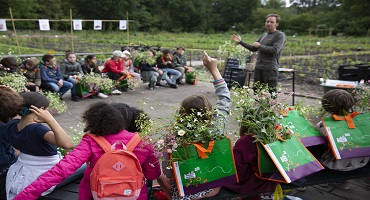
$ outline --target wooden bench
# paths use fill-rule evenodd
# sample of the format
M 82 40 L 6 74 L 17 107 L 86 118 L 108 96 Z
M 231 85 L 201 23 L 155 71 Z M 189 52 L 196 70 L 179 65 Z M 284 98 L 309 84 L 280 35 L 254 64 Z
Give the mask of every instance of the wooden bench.
M 351 171 L 345 172 L 337 171 L 326 169 L 306 177 L 298 180 L 289 184 L 281 184 L 283 189 L 291 189 L 299 187 L 307 186 L 311 186 L 321 184 L 337 182 L 354 179 L 366 177 L 370 177 L 370 163 L 365 166 L 359 169 Z M 60 200 L 64 199 L 73 200 L 78 199 L 78 185 L 82 178 L 81 177 L 76 180 L 70 183 L 55 190 L 48 195 L 38 198 L 41 200 Z M 238 197 L 245 197 L 250 196 L 256 194 L 238 194 L 223 188 L 222 188 L 218 195 L 211 198 L 205 198 L 208 200 L 223 200 Z M 152 181 L 148 181 L 147 184 L 148 191 L 150 192 L 152 187 Z M 268 192 L 273 192 L 271 191 L 265 191 Z

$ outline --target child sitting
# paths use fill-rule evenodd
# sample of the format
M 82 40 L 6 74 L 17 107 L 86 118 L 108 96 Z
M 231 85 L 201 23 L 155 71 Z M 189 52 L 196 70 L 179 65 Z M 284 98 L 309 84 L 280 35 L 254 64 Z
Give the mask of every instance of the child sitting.
M 216 112 L 212 120 L 216 128 L 217 133 L 222 134 L 224 133 L 224 129 L 226 122 L 226 120 L 229 115 L 230 108 L 231 104 L 230 93 L 228 88 L 220 73 L 217 68 L 217 59 L 211 58 L 205 52 L 203 62 L 205 66 L 210 72 L 214 79 L 213 83 L 216 91 L 216 95 L 218 96 L 218 100 L 216 104 Z M 166 169 L 162 169 L 165 174 L 160 177 L 158 181 L 166 195 L 168 199 L 181 199 L 185 200 L 196 199 L 200 199 L 210 197 L 217 195 L 220 189 L 219 187 L 202 191 L 194 194 L 188 195 L 183 196 L 185 197 L 179 197 L 177 191 L 171 172 Z M 212 105 L 209 99 L 202 95 L 191 95 L 184 99 L 180 107 L 179 114 L 184 115 L 189 115 L 200 112 L 206 116 L 208 116 L 203 118 L 211 117 L 205 113 L 212 111 Z M 203 120 L 211 120 L 209 118 Z
M 27 79 L 27 83 L 26 88 L 27 88 L 27 92 L 31 91 L 35 92 L 39 92 L 39 88 L 41 84 L 41 79 L 39 67 L 39 61 L 37 58 L 33 57 L 30 58 L 22 62 L 22 64 L 17 68 L 17 72 L 24 75 Z
M 72 100 L 75 101 L 79 101 L 79 99 L 77 95 L 76 94 L 76 84 L 81 77 L 83 73 L 80 63 L 76 62 L 76 56 L 74 52 L 68 51 L 67 50 L 65 59 L 62 60 L 60 67 L 61 74 L 63 75 L 64 80 L 69 82 L 72 83 L 73 87 L 71 88 Z
M 141 80 L 141 75 L 138 73 L 134 72 L 134 66 L 132 60 L 129 58 L 131 57 L 131 53 L 128 51 L 126 50 L 122 52 L 123 55 L 122 60 L 124 73 L 125 71 L 127 75 L 128 74 L 133 77 L 137 80 Z
M 97 63 L 97 59 L 95 55 L 87 55 L 84 60 L 84 64 L 81 65 L 82 70 L 85 76 L 86 75 L 91 74 L 89 75 L 99 74 L 101 78 L 101 72 L 98 67 Z M 95 92 L 97 97 L 104 98 L 108 98 L 108 96 L 101 92 L 96 86 L 96 84 L 92 84 L 94 85 L 90 85 L 91 90 Z
M 38 179 L 22 191 L 15 199 L 23 200 L 24 199 L 36 199 L 40 196 L 42 192 L 53 186 L 58 184 L 71 174 L 83 164 L 86 162 L 90 163 L 84 173 L 84 177 L 80 183 L 78 192 L 80 200 L 88 200 L 92 199 L 92 194 L 90 184 L 90 175 L 99 158 L 103 155 L 104 151 L 93 138 L 88 135 L 86 135 L 72 152 L 71 152 L 62 160 L 50 170 L 41 175 Z M 85 132 L 89 132 L 94 135 L 104 137 L 111 145 L 119 141 L 126 145 L 135 134 L 125 130 L 128 125 L 122 113 L 112 105 L 103 102 L 99 102 L 90 106 L 84 113 L 82 117 L 86 125 L 84 129 Z M 160 166 L 157 157 L 154 156 L 154 148 L 141 142 L 140 142 L 134 150 L 133 152 L 138 158 L 144 173 L 145 179 L 154 180 L 160 175 Z M 146 186 L 144 184 L 139 197 L 140 200 L 148 199 L 146 192 Z
M 326 112 L 342 116 L 350 114 L 354 110 L 352 110 L 355 103 L 354 99 L 348 91 L 340 89 L 334 89 L 325 93 L 322 99 L 321 103 Z M 369 161 L 369 157 L 363 157 L 343 159 L 336 159 L 331 151 L 327 151 L 321 156 L 320 162 L 326 167 L 330 169 L 341 171 L 349 171 L 357 169 L 362 167 L 366 165 Z M 350 185 L 350 181 L 346 181 L 338 184 L 334 184 L 339 188 L 344 189 L 349 189 Z M 319 122 L 317 125 L 318 130 L 324 135 L 327 136 L 322 122 Z
M 9 168 L 12 164 L 16 162 L 17 158 L 16 152 L 9 142 L 6 132 L 6 123 L 17 115 L 22 105 L 23 99 L 18 93 L 11 88 L 6 86 L 0 85 L 0 142 L 1 140 L 0 147 L 0 155 L 1 153 L 0 160 L 0 200 L 6 200 L 6 189 L 5 191 L 6 176 Z
M 14 119 L 8 122 L 6 127 L 7 131 L 7 136 L 11 145 L 20 151 L 20 155 L 17 161 L 9 169 L 6 180 L 6 185 L 7 199 L 12 199 L 28 185 L 43 173 L 60 161 L 60 156 L 57 152 L 57 146 L 67 149 L 73 148 L 73 144 L 68 135 L 46 109 L 49 105 L 49 101 L 44 95 L 34 92 L 26 92 L 21 95 L 24 99 L 21 109 L 17 110 L 21 117 L 21 119 Z M 49 187 L 47 192 L 43 193 L 44 196 L 49 193 L 54 189 Z M 48 127 L 44 125 L 40 123 L 47 123 Z
M 44 62 L 40 67 L 41 80 L 42 80 L 41 88 L 44 89 L 48 90 L 50 88 L 52 92 L 56 92 L 60 94 L 60 98 L 62 99 L 62 97 L 67 91 L 73 87 L 73 84 L 67 81 L 63 81 L 63 76 L 60 71 L 60 69 L 56 64 L 56 60 L 54 56 L 49 54 L 45 54 L 42 58 L 43 62 Z

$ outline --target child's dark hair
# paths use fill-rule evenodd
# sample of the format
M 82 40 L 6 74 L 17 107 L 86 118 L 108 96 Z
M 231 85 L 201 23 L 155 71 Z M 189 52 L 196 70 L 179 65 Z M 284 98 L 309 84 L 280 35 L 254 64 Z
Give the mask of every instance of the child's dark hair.
M 74 54 L 76 54 L 70 50 L 67 50 L 65 56 L 66 59 L 68 59 L 69 55 Z
M 352 107 L 354 106 L 355 102 L 353 97 L 348 91 L 340 89 L 334 89 L 325 93 L 321 101 L 322 106 L 325 110 L 326 111 L 332 114 L 343 115 L 345 115 L 351 112 L 353 112 Z
M 123 128 L 127 130 L 128 127 L 131 126 L 132 123 L 134 123 L 133 116 L 133 111 L 130 106 L 124 103 L 112 103 L 111 105 L 118 110 L 119 110 L 123 117 L 126 123 L 124 124 L 127 125 Z
M 170 53 L 170 50 L 168 49 L 164 49 L 163 51 L 162 49 L 162 54 L 165 55 Z
M 101 136 L 106 135 L 112 134 L 116 134 L 120 131 L 125 129 L 127 127 L 127 123 L 124 118 L 120 111 L 113 106 L 108 104 L 104 102 L 100 102 L 90 105 L 89 108 L 83 113 L 82 117 L 83 121 L 86 125 L 83 132 L 89 132 L 95 135 Z
M 127 127 L 125 127 L 126 130 L 130 132 L 140 132 L 140 128 L 137 124 L 136 120 L 140 119 L 141 115 L 144 115 L 146 119 L 142 119 L 145 120 L 149 120 L 149 118 L 146 113 L 142 110 L 134 107 L 130 107 L 129 105 L 122 103 L 112 103 L 111 105 L 120 111 L 124 118 L 127 123 Z
M 43 94 L 36 92 L 25 92 L 20 95 L 22 96 L 24 100 L 22 105 L 21 112 L 19 113 L 22 117 L 23 116 L 30 114 L 29 109 L 31 106 L 32 105 L 38 108 L 42 108 L 46 109 L 49 105 L 49 101 Z
M 44 63 L 47 62 L 49 62 L 52 58 L 53 60 L 54 56 L 50 54 L 47 54 L 43 55 L 42 59 Z
M 85 63 L 88 70 L 92 69 L 91 68 L 90 63 L 89 65 L 89 61 L 93 59 L 95 57 L 97 57 L 95 55 L 91 54 L 92 55 L 87 55 L 84 60 L 84 64 Z M 98 67 L 94 62 L 93 66 L 93 70 L 95 71 L 99 71 Z
M 200 112 L 202 113 L 202 117 L 199 119 L 206 120 L 210 120 L 212 116 L 213 115 L 209 115 L 212 111 L 212 104 L 208 98 L 206 96 L 202 95 L 191 95 L 184 99 L 180 107 L 179 114 L 182 115 L 189 115 L 193 114 L 198 117 L 197 113 Z
M 0 121 L 4 123 L 6 123 L 15 116 L 20 113 L 22 104 L 23 104 L 23 98 L 17 92 L 12 89 L 8 87 L 6 87 L 0 86 Z
M 14 70 L 18 67 L 18 63 L 15 58 L 11 57 L 4 57 L 6 58 L 2 58 L 0 62 L 0 64 L 1 64 L 6 68 L 11 68 L 9 69 Z

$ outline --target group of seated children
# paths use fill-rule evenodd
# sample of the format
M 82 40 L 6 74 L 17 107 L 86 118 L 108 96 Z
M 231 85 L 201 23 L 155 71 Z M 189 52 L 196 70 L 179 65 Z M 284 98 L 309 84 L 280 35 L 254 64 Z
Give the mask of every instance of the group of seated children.
M 118 142 L 127 146 L 136 133 L 141 131 L 140 126 L 136 126 L 135 122 L 139 115 L 130 106 L 123 104 L 111 104 L 100 102 L 91 105 L 81 116 L 86 125 L 83 132 L 92 133 L 84 136 L 78 145 L 60 161 L 56 152 L 56 145 L 65 148 L 72 148 L 71 142 L 67 135 L 46 109 L 48 105 L 47 100 L 40 94 L 33 92 L 26 92 L 21 96 L 8 87 L 2 87 L 0 91 L 0 111 L 2 144 L 1 149 L 8 159 L 1 164 L 2 187 L 3 193 L 9 199 L 36 199 L 50 191 L 52 187 L 60 183 L 86 162 L 89 163 L 79 187 L 79 200 L 91 200 L 96 191 L 91 191 L 94 184 L 90 185 L 90 175 L 104 151 L 93 137 L 99 136 L 104 138 L 112 145 Z M 179 114 L 184 117 L 192 115 L 206 116 L 198 119 L 212 122 L 210 126 L 214 128 L 216 133 L 225 134 L 225 125 L 230 112 L 231 101 L 229 90 L 217 68 L 217 60 L 210 57 L 205 53 L 203 60 L 204 65 L 210 72 L 214 80 L 215 93 L 218 97 L 215 109 L 207 97 L 200 95 L 191 95 L 184 99 L 180 106 Z M 272 191 L 278 183 L 273 181 L 260 179 L 255 174 L 258 167 L 258 155 L 253 136 L 241 126 L 240 138 L 236 143 L 233 149 L 236 167 L 239 178 L 239 183 L 223 186 L 233 191 L 242 194 L 256 194 L 255 199 L 259 199 L 258 192 Z M 168 199 L 200 199 L 215 196 L 220 191 L 220 187 L 209 189 L 180 197 L 177 192 L 175 181 L 173 175 L 165 165 L 160 166 L 160 162 L 155 155 L 153 146 L 143 140 L 133 151 L 141 166 L 144 177 L 149 180 L 157 179 Z M 323 107 L 328 113 L 342 115 L 349 113 L 354 104 L 353 97 L 347 92 L 343 90 L 332 90 L 325 94 L 322 101 Z M 369 158 L 365 157 L 357 159 L 341 160 L 333 163 L 333 155 L 328 158 L 327 152 L 322 158 L 323 164 L 330 169 L 341 170 L 351 170 L 367 165 Z M 151 79 L 150 85 L 157 83 L 158 68 L 153 66 L 153 71 L 147 74 Z M 147 198 L 145 183 L 140 190 L 136 192 L 137 198 L 143 200 Z M 212 110 L 217 113 L 211 115 L 204 114 Z M 15 154 L 12 144 L 21 153 Z M 51 127 L 49 128 L 38 123 L 45 122 Z M 21 119 L 11 119 L 18 114 Z M 115 63 L 120 61 L 114 59 L 115 55 L 112 59 Z M 44 165 L 41 167 L 34 167 L 34 165 Z M 6 187 L 3 185 L 6 179 Z M 164 62 L 170 63 L 163 58 Z M 352 163 L 350 167 L 347 163 Z
M 61 98 L 69 90 L 71 90 L 71 99 L 74 101 L 79 101 L 79 96 L 76 91 L 77 83 L 82 79 L 84 75 L 88 75 L 98 74 L 103 78 L 102 74 L 106 75 L 116 83 L 114 88 L 107 94 L 122 94 L 122 91 L 127 91 L 128 87 L 127 81 L 132 79 L 139 81 L 149 82 L 148 88 L 152 90 L 157 86 L 165 87 L 161 82 L 164 78 L 171 88 L 177 88 L 179 84 L 184 84 L 183 80 L 185 72 L 191 69 L 187 65 L 186 58 L 184 54 L 185 49 L 182 47 L 178 47 L 176 52 L 171 56 L 170 51 L 166 49 L 162 50 L 162 55 L 156 58 L 156 52 L 150 49 L 146 53 L 145 58 L 138 61 L 138 66 L 134 66 L 134 62 L 130 59 L 131 53 L 126 50 L 122 52 L 117 50 L 112 53 L 112 57 L 104 62 L 104 67 L 101 72 L 97 63 L 96 55 L 87 55 L 82 66 L 76 59 L 76 54 L 68 50 L 65 57 L 58 66 L 54 56 L 46 53 L 42 58 L 42 63 L 36 58 L 32 57 L 24 61 L 19 66 L 15 59 L 11 57 L 1 59 L 2 69 L 1 71 L 5 71 L 9 73 L 17 72 L 23 74 L 27 79 L 27 84 L 24 91 L 34 91 L 38 92 L 40 88 L 46 90 L 59 93 Z M 101 91 L 97 87 L 89 86 L 94 94 L 102 99 L 109 97 Z M 155 61 L 150 63 L 149 59 Z

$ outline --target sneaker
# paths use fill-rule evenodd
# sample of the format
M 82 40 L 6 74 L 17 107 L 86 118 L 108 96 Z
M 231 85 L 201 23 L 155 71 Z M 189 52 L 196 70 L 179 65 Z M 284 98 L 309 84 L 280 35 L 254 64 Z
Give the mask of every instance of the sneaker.
M 157 81 L 156 86 L 165 87 L 164 85 L 158 82 Z
M 98 95 L 97 96 L 101 98 L 105 98 L 103 99 L 108 98 L 108 96 L 102 93 L 98 93 Z
M 112 90 L 112 94 L 117 95 L 123 94 L 122 93 L 122 92 L 116 89 L 113 91 Z
M 180 80 L 181 81 L 176 81 L 176 84 L 180 85 L 184 85 L 184 82 Z
M 77 102 L 79 101 L 79 97 L 78 99 L 77 95 L 72 95 L 71 100 Z
M 364 178 L 356 179 L 365 186 L 368 187 L 370 186 L 370 177 L 366 177 Z
M 177 89 L 177 85 L 175 84 L 169 84 L 170 87 L 176 89 Z
M 342 182 L 331 183 L 328 185 L 330 185 L 337 188 L 344 190 L 349 190 L 350 188 L 350 183 L 351 185 L 350 181 L 344 181 Z

